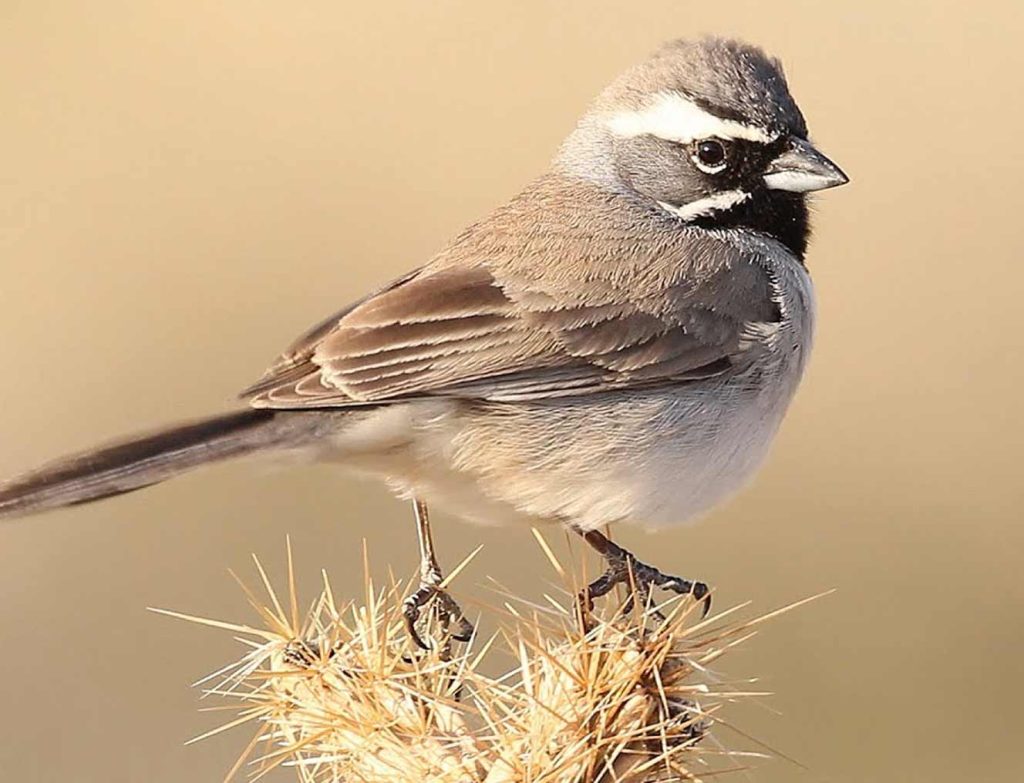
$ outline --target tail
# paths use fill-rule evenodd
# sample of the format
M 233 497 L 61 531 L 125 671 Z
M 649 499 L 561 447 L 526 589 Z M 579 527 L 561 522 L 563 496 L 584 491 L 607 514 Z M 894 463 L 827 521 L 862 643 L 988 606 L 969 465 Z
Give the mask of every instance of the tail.
M 177 425 L 167 429 L 61 459 L 0 485 L 0 518 L 19 516 L 55 508 L 88 502 L 125 493 L 161 482 L 198 466 L 281 445 L 294 428 L 278 426 L 279 414 L 269 410 L 249 409 Z

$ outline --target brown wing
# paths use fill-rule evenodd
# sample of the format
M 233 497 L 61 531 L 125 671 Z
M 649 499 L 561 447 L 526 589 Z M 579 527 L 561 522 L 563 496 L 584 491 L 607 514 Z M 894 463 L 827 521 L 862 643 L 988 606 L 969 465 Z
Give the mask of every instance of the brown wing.
M 420 271 L 321 324 L 280 359 L 259 382 L 242 394 L 256 407 L 283 408 L 338 407 L 436 395 L 508 400 L 545 398 L 679 381 L 727 371 L 740 348 L 747 321 L 702 299 L 713 292 L 713 279 L 696 286 L 689 280 L 660 290 L 660 296 L 647 301 L 631 301 L 612 288 L 602 292 L 589 291 L 591 304 L 563 304 L 535 290 L 524 296 L 523 281 L 501 283 L 485 265 Z
M 549 174 L 460 236 L 433 262 L 320 324 L 283 355 L 259 382 L 242 394 L 256 407 L 303 408 L 350 406 L 437 395 L 496 400 L 537 399 L 679 382 L 729 370 L 750 357 L 767 331 L 752 326 L 780 318 L 771 277 L 755 250 L 741 250 L 724 240 L 681 229 L 678 221 L 633 200 L 579 180 Z
M 509 373 L 518 368 L 534 367 L 539 371 L 554 363 L 556 347 L 549 337 L 530 327 L 483 267 L 463 269 L 445 269 L 434 272 L 421 271 L 344 311 L 329 325 L 314 330 L 280 359 L 259 382 L 242 393 L 255 407 L 329 407 L 378 402 L 396 398 L 442 393 L 454 386 Z

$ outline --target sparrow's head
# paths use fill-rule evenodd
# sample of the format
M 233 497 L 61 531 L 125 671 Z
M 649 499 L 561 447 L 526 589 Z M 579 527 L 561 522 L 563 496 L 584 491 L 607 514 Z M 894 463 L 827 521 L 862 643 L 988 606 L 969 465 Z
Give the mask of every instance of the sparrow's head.
M 774 236 L 802 257 L 808 234 L 805 193 L 847 183 L 847 176 L 808 142 L 805 120 L 790 94 L 779 62 L 752 46 L 728 40 L 706 39 L 694 42 L 676 41 L 663 46 L 651 58 L 628 71 L 602 92 L 560 151 L 556 164 L 565 171 L 600 182 L 604 186 L 633 193 L 686 223 L 708 227 L 748 227 Z

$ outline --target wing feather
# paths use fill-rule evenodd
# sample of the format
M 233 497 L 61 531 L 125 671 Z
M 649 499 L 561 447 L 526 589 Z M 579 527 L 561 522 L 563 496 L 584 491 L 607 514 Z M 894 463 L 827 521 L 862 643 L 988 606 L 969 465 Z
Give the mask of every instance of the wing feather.
M 244 396 L 256 407 L 307 408 L 377 404 L 420 397 L 443 396 L 504 400 L 541 399 L 677 383 L 730 371 L 745 361 L 760 332 L 755 325 L 780 319 L 770 275 L 755 259 L 724 242 L 700 242 L 676 225 L 657 225 L 649 245 L 637 243 L 628 227 L 615 228 L 615 220 L 623 221 L 623 207 L 608 201 L 603 220 L 596 210 L 593 224 L 564 225 L 534 192 L 516 201 L 461 237 L 434 261 L 321 323 L 292 346 Z M 530 213 L 512 220 L 507 213 L 518 210 Z M 543 253 L 557 258 L 557 263 L 542 263 Z

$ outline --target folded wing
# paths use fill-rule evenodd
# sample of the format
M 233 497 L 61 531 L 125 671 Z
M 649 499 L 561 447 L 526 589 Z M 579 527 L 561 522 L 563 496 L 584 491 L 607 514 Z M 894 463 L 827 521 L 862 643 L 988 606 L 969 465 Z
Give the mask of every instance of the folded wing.
M 617 287 L 615 278 L 585 277 L 567 288 L 573 296 L 560 297 L 551 281 L 526 277 L 489 263 L 444 265 L 415 272 L 322 323 L 286 352 L 259 382 L 242 393 L 254 407 L 266 408 L 318 408 L 376 404 L 421 397 L 442 396 L 497 400 L 529 400 L 676 383 L 729 371 L 748 354 L 751 325 L 779 319 L 765 271 L 751 265 L 736 267 L 724 262 L 690 274 L 666 267 L 665 274 L 629 275 L 629 291 Z

